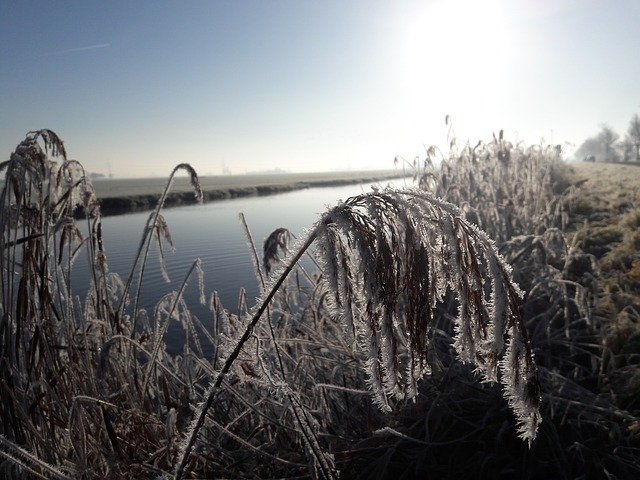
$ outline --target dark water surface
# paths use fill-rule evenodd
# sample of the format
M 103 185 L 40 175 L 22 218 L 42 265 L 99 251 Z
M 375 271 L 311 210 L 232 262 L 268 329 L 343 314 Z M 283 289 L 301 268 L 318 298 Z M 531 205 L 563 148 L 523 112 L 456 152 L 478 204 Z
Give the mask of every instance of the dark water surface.
M 224 307 L 236 312 L 240 287 L 246 288 L 248 305 L 252 306 L 258 293 L 258 287 L 249 250 L 238 215 L 244 213 L 261 259 L 263 240 L 276 228 L 285 227 L 298 237 L 304 234 L 304 229 L 310 228 L 321 214 L 340 200 L 371 190 L 371 183 L 337 187 L 315 188 L 262 197 L 250 197 L 212 202 L 207 204 L 166 209 L 163 213 L 169 227 L 176 253 L 165 251 L 165 259 L 171 282 L 167 283 L 162 276 L 155 247 L 152 247 L 143 283 L 140 306 L 153 316 L 153 307 L 163 295 L 177 289 L 196 258 L 201 259 L 205 277 L 205 292 L 207 297 L 216 289 Z M 110 271 L 119 273 L 125 282 L 131 268 L 149 212 L 105 217 L 102 221 L 104 242 Z M 204 321 L 208 320 L 208 309 L 199 305 L 195 275 L 190 281 L 184 296 L 191 311 Z M 79 259 L 74 270 L 76 286 L 80 291 L 88 276 L 86 263 Z M 169 332 L 168 344 L 174 348 L 178 346 L 180 334 L 172 328 Z M 398 188 L 410 186 L 410 179 L 402 179 L 383 183 Z

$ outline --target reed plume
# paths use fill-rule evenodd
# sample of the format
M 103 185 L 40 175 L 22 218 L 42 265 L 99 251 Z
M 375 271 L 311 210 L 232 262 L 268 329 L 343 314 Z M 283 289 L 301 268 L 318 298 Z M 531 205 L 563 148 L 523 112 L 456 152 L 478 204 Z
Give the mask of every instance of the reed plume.
M 263 266 L 267 275 L 269 275 L 274 266 L 277 264 L 280 258 L 278 252 L 286 254 L 288 246 L 291 241 L 291 235 L 288 229 L 280 227 L 273 231 L 263 242 Z

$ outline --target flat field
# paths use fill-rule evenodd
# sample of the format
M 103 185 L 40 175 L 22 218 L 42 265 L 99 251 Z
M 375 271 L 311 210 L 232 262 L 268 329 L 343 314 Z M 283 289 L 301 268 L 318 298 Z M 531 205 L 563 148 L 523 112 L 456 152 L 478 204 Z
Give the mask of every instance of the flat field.
M 585 252 L 594 255 L 598 267 L 597 276 L 599 294 L 595 306 L 594 314 L 602 319 L 606 329 L 604 342 L 614 355 L 621 354 L 640 355 L 640 165 L 632 164 L 577 163 L 570 164 L 573 170 L 571 176 L 574 182 L 581 182 L 569 196 L 568 204 L 571 223 L 570 230 L 575 231 L 574 243 Z M 634 369 L 632 374 L 625 378 L 621 376 L 610 378 L 614 390 L 618 391 L 623 404 L 631 410 L 640 408 L 640 372 Z
M 584 180 L 583 184 L 579 187 L 579 197 L 590 204 L 593 214 L 597 211 L 602 212 L 617 213 L 618 210 L 627 210 L 633 207 L 640 208 L 640 164 L 589 163 L 588 162 L 567 164 L 573 169 L 572 176 L 573 181 Z
M 200 181 L 203 191 L 216 190 L 222 191 L 236 189 L 254 188 L 260 186 L 291 186 L 302 184 L 319 186 L 334 183 L 338 184 L 343 182 L 358 183 L 358 180 L 369 181 L 374 178 L 382 179 L 403 176 L 402 170 L 375 170 L 371 171 L 350 171 L 328 172 L 232 175 L 206 176 L 200 177 Z M 93 182 L 98 199 L 117 197 L 125 197 L 141 195 L 159 195 L 166 185 L 167 179 L 166 177 L 99 180 Z M 172 192 L 187 192 L 192 190 L 187 176 L 176 177 L 172 188 Z

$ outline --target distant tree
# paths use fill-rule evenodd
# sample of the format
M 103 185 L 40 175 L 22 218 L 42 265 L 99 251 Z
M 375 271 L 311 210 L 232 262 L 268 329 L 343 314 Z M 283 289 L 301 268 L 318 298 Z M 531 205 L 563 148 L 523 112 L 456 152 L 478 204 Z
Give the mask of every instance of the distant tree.
M 597 135 L 588 138 L 579 146 L 575 153 L 575 158 L 587 161 L 619 161 L 621 157 L 619 150 L 620 145 L 619 136 L 609 125 L 603 124 L 600 131 Z
M 617 161 L 620 159 L 620 155 L 617 149 L 618 139 L 619 141 L 619 136 L 612 128 L 605 124 L 601 126 L 601 130 L 597 137 L 600 144 L 604 153 L 604 161 Z
M 626 135 L 624 140 L 620 142 L 620 148 L 622 156 L 622 160 L 625 162 L 634 161 L 636 157 L 635 149 L 629 137 Z
M 574 156 L 578 159 L 581 159 L 585 161 L 591 161 L 602 160 L 603 156 L 603 150 L 601 145 L 597 137 L 589 137 L 584 141 L 576 151 Z
M 625 158 L 628 153 L 633 153 L 633 158 L 636 162 L 640 162 L 640 117 L 636 113 L 630 121 L 624 143 L 625 149 Z

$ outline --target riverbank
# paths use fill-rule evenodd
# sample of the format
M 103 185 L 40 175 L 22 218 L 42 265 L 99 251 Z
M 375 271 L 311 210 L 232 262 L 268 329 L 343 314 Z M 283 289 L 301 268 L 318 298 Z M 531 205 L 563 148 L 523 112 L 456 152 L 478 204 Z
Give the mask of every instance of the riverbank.
M 205 176 L 200 178 L 204 202 L 243 197 L 269 195 L 309 188 L 338 186 L 370 182 L 377 182 L 406 177 L 408 173 L 398 170 L 376 170 L 372 171 L 327 172 L 263 175 Z M 166 185 L 166 178 L 151 178 L 98 180 L 93 183 L 104 216 L 151 210 L 157 205 L 158 199 Z M 188 177 L 177 177 L 165 202 L 165 206 L 170 207 L 197 203 Z

